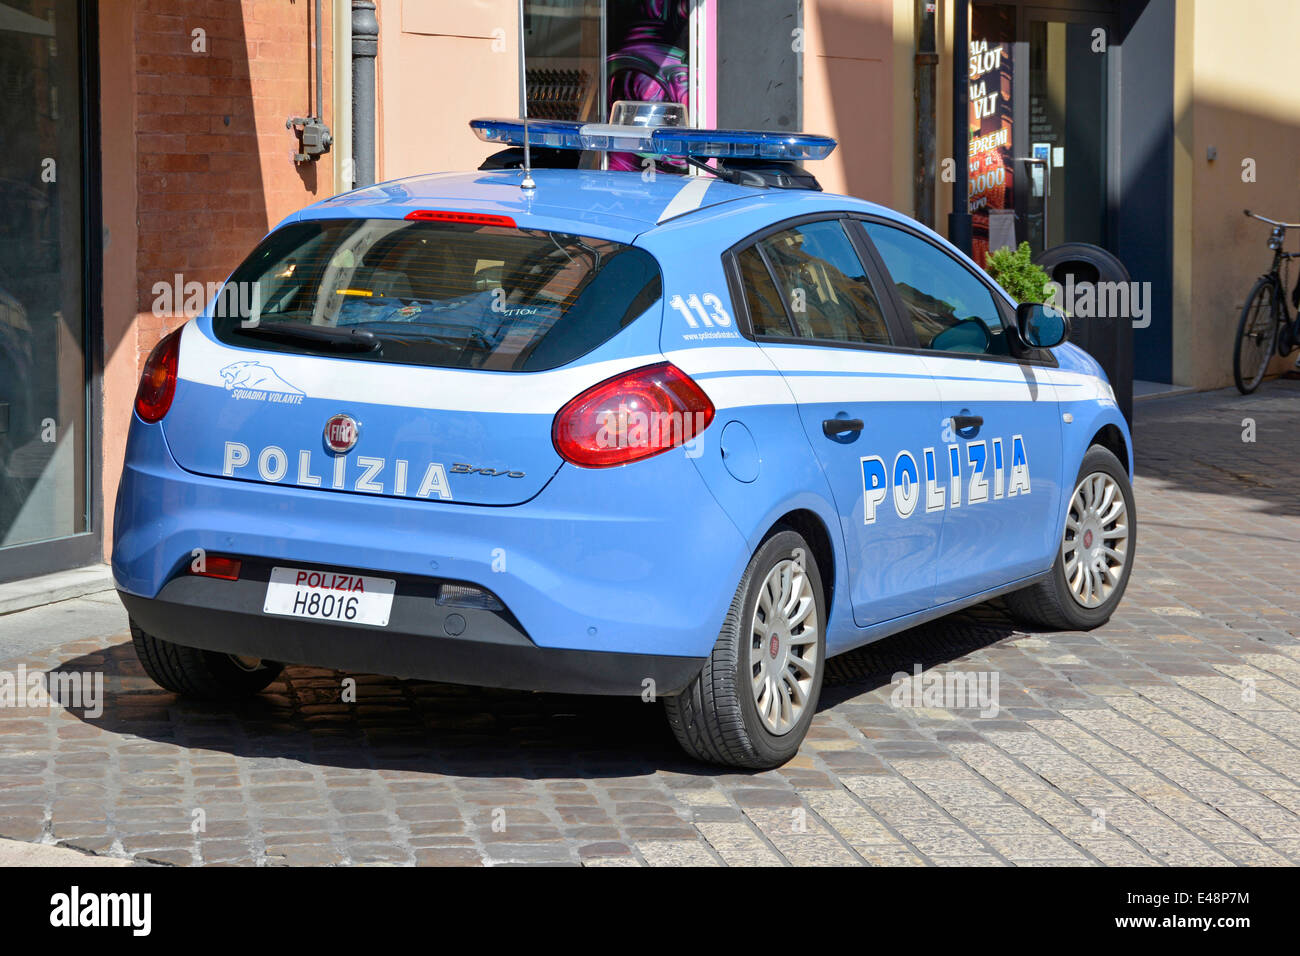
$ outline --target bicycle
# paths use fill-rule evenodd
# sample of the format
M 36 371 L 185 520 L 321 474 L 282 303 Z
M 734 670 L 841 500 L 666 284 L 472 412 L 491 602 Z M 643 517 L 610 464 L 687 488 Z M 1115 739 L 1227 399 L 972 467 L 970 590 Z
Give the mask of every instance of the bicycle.
M 1284 223 L 1254 214 L 1248 208 L 1243 214 L 1273 226 L 1268 243 L 1274 254 L 1270 271 L 1259 277 L 1246 299 L 1239 321 L 1234 351 L 1234 378 L 1237 389 L 1244 395 L 1255 391 L 1263 379 L 1274 353 L 1285 356 L 1300 346 L 1300 279 L 1292 293 L 1292 303 L 1299 310 L 1293 321 L 1285 299 L 1285 267 L 1288 260 L 1300 257 L 1300 253 L 1286 253 L 1283 249 L 1287 229 L 1300 228 L 1299 223 Z

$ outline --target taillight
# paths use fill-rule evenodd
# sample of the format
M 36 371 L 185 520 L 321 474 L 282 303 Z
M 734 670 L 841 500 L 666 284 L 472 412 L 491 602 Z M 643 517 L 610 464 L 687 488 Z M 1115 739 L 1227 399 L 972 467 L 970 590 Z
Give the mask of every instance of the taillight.
M 175 391 L 181 330 L 177 329 L 165 337 L 154 348 L 146 362 L 137 393 L 135 404 L 136 413 L 142 420 L 151 423 L 161 420 L 170 408 Z
M 625 372 L 585 390 L 561 408 L 554 419 L 552 435 L 555 448 L 564 460 L 583 467 L 602 468 L 626 464 L 654 456 L 696 438 L 709 425 L 715 414 L 714 406 L 702 389 L 678 368 L 666 362 Z
M 239 579 L 242 563 L 241 559 L 224 556 L 205 555 L 200 563 L 191 564 L 190 573 L 195 575 L 234 581 Z
M 427 210 L 414 210 L 404 218 L 409 221 L 447 222 L 448 223 L 517 228 L 515 220 L 509 216 L 455 211 Z

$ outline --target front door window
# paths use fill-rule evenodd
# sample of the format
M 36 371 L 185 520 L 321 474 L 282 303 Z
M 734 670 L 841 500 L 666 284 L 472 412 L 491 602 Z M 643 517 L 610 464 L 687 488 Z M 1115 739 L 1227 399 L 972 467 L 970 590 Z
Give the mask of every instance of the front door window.
M 920 347 L 937 351 L 1008 355 L 1010 351 L 999 312 L 991 290 L 961 263 L 932 243 L 908 231 L 870 221 L 865 228 L 889 272 Z

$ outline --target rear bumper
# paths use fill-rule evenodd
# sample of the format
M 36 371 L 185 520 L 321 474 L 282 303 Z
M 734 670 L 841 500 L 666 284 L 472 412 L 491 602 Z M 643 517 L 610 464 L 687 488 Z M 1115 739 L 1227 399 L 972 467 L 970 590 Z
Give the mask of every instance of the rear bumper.
M 534 644 L 510 614 L 438 604 L 436 582 L 399 578 L 388 627 L 370 627 L 262 613 L 270 565 L 247 567 L 237 582 L 181 574 L 167 583 L 155 599 L 118 591 L 130 616 L 146 632 L 178 644 L 277 661 L 399 677 L 524 690 L 605 695 L 640 695 L 651 687 L 656 695 L 671 695 L 683 689 L 704 664 L 702 658 L 541 648 Z
M 243 627 L 278 645 L 241 650 L 255 656 L 377 673 L 527 688 L 542 687 L 543 678 L 526 680 L 533 668 L 617 670 L 627 665 L 636 676 L 634 694 L 645 677 L 694 671 L 710 653 L 749 555 L 746 541 L 720 507 L 681 448 L 626 468 L 591 471 L 565 466 L 536 499 L 513 507 L 489 507 L 310 489 L 192 474 L 174 463 L 160 427 L 133 421 L 114 521 L 113 574 L 124 601 L 145 629 L 166 640 L 223 651 Z M 337 625 L 262 615 L 265 581 L 236 608 L 196 587 L 187 570 L 197 549 L 273 565 L 350 571 L 419 582 L 438 579 L 467 582 L 496 594 L 516 621 L 520 640 L 506 638 L 486 620 L 445 647 L 444 608 L 431 612 L 421 626 L 399 633 L 398 622 L 334 637 Z M 502 663 L 480 667 L 470 656 L 496 653 Z M 573 651 L 598 657 L 550 655 L 540 651 Z M 682 664 L 647 665 L 660 659 L 680 658 Z

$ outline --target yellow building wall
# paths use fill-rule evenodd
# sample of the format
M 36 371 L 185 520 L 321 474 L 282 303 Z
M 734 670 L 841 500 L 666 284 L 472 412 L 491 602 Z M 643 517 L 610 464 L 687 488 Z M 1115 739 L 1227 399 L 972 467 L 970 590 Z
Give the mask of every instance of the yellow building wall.
M 1232 349 L 1238 315 L 1252 283 L 1269 265 L 1268 226 L 1242 216 L 1244 207 L 1283 221 L 1300 221 L 1300 104 L 1294 76 L 1296 38 L 1300 36 L 1300 4 L 1284 0 L 1180 0 L 1178 7 L 1175 90 L 1175 256 L 1174 381 L 1203 389 L 1232 384 Z M 1294 230 L 1286 243 L 1290 251 L 1300 250 L 1300 230 Z M 1278 358 L 1274 368 L 1280 371 L 1291 363 Z M 1209 148 L 1217 149 L 1217 159 L 1208 160 Z

